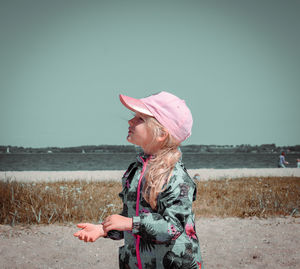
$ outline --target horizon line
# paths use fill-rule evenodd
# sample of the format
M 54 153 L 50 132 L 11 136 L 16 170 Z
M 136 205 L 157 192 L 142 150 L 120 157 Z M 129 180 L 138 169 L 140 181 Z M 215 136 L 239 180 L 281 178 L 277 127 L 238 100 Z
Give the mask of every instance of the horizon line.
M 106 146 L 127 146 L 140 147 L 132 144 L 102 144 L 94 145 L 96 144 L 91 145 L 85 144 L 87 145 L 68 146 L 27 146 L 7 145 L 0 145 L 0 147 L 14 147 L 33 148 L 37 148 L 35 149 L 42 148 L 75 148 L 79 147 Z M 275 145 L 275 147 L 293 147 L 300 146 L 300 144 L 290 145 L 276 145 L 276 143 L 265 143 L 261 144 L 254 144 L 256 145 L 248 144 L 196 144 L 180 145 L 180 147 L 191 146 L 235 146 L 233 147 L 242 146 L 249 146 L 251 147 L 267 145 Z

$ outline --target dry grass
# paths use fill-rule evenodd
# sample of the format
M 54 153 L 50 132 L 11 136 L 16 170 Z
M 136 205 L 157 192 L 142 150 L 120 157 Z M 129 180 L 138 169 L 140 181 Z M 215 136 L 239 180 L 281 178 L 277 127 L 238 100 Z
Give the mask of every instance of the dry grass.
M 120 212 L 122 207 L 121 201 L 117 194 L 121 191 L 121 184 L 116 182 L 99 182 L 71 181 L 31 183 L 20 183 L 13 181 L 1 182 L 0 183 L 0 223 L 13 225 L 21 223 L 24 224 L 32 224 L 34 223 L 43 224 L 87 221 L 92 222 L 99 222 L 110 214 L 116 214 Z M 245 178 L 230 180 L 213 180 L 205 182 L 198 182 L 198 193 L 197 200 L 194 204 L 194 211 L 198 217 L 248 217 L 252 216 L 265 217 L 286 215 L 299 216 L 300 200 L 300 178 L 291 177 L 273 178 Z
M 114 182 L 97 182 L 73 181 L 30 183 L 19 183 L 14 181 L 0 182 L 0 203 L 1 207 L 0 216 L 0 223 L 13 225 L 19 223 L 23 223 L 30 224 L 34 223 L 43 224 L 48 224 L 56 222 L 79 222 L 84 221 L 101 222 L 104 217 L 110 214 L 115 214 L 121 212 L 121 204 L 118 194 L 121 190 L 121 184 Z
M 255 216 L 259 217 L 282 216 L 299 216 L 300 204 L 300 177 L 282 177 L 256 178 L 252 177 L 250 178 L 244 178 L 218 181 L 214 180 L 206 182 L 198 182 L 198 196 L 196 201 L 194 204 L 194 210 L 197 216 L 211 217 L 213 216 L 222 217 L 248 217 Z

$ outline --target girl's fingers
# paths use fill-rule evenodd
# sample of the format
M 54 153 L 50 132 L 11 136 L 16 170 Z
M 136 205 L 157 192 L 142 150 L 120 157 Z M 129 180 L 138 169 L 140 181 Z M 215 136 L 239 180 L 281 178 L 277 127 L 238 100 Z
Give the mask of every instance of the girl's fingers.
M 102 225 L 102 229 L 105 230 L 108 225 L 108 223 L 103 223 Z
M 102 227 L 104 231 L 106 231 L 108 226 L 110 225 L 107 223 L 103 224 L 103 227 Z
M 84 236 L 84 241 L 87 242 L 88 242 L 88 238 L 89 239 L 87 235 Z
M 113 230 L 113 228 L 112 224 L 109 224 L 104 227 L 103 225 L 103 229 L 104 233 L 106 233 L 111 230 Z
M 86 228 L 87 224 L 88 223 L 81 223 L 77 224 L 78 229 L 79 228 L 84 228 L 82 229 Z
M 74 237 L 75 236 L 80 238 L 82 234 L 82 230 L 79 230 L 81 231 L 76 231 L 78 232 L 74 233 Z
M 81 239 L 79 240 L 84 240 L 84 235 L 81 231 L 79 238 Z
M 73 234 L 76 238 L 77 237 L 80 235 L 80 231 L 77 232 Z
M 110 216 L 108 216 L 108 217 L 104 219 L 103 223 L 106 223 L 110 221 Z
M 103 227 L 105 227 L 109 226 L 113 223 L 109 220 L 105 220 L 103 224 L 102 223 Z

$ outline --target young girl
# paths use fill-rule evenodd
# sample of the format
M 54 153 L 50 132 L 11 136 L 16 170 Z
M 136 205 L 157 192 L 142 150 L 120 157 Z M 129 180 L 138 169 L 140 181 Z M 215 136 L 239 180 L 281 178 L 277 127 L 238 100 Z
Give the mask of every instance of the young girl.
M 127 139 L 130 143 L 140 146 L 144 152 L 138 155 L 137 160 L 129 166 L 122 179 L 123 189 L 119 195 L 123 202 L 123 210 L 121 214 L 108 216 L 100 225 L 85 223 L 76 225 L 82 229 L 73 235 L 86 242 L 93 242 L 100 237 L 107 237 L 115 240 L 124 239 L 125 243 L 119 250 L 119 264 L 121 268 L 201 268 L 202 261 L 198 239 L 195 229 L 194 215 L 192 211 L 192 203 L 196 198 L 196 186 L 181 162 L 181 153 L 178 147 L 180 143 L 190 136 L 193 121 L 191 113 L 183 100 L 167 92 L 162 92 L 142 99 L 136 99 L 120 94 L 120 100 L 125 107 L 135 112 L 135 116 L 129 122 L 129 129 Z

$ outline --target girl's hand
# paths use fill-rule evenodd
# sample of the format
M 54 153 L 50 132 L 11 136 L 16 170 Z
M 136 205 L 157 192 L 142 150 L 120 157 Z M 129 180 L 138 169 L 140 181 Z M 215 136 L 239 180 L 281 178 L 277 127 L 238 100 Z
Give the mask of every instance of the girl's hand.
M 132 230 L 132 218 L 128 218 L 120 215 L 111 215 L 106 218 L 102 224 L 103 224 L 103 229 L 105 233 L 106 233 L 111 230 L 115 230 L 124 231 Z
M 79 228 L 83 228 L 74 234 L 74 236 L 80 238 L 78 239 L 83 240 L 86 242 L 93 242 L 99 238 L 100 237 L 106 236 L 106 232 L 104 232 L 103 227 L 100 223 L 100 225 L 96 225 L 89 223 L 81 223 L 77 224 L 78 229 Z

